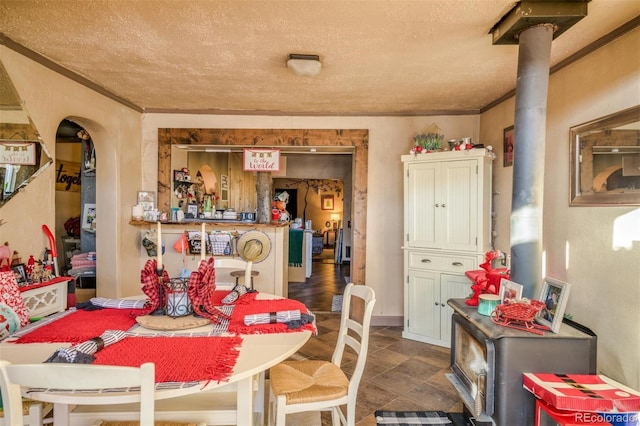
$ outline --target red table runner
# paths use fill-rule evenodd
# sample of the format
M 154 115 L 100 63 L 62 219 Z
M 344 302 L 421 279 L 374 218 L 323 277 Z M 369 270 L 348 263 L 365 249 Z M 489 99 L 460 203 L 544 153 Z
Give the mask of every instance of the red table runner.
M 93 364 L 129 366 L 138 367 L 146 362 L 154 362 L 156 382 L 185 382 L 214 380 L 219 381 L 224 381 L 230 376 L 238 358 L 242 338 L 237 336 L 231 337 L 128 337 L 95 353 L 96 359 Z
M 127 309 L 100 309 L 102 310 L 85 311 L 81 310 L 74 312 L 41 327 L 35 329 L 29 333 L 17 339 L 15 343 L 44 343 L 59 342 L 80 343 L 100 335 L 107 330 L 119 330 L 126 331 L 136 324 L 136 316 L 144 314 L 145 310 Z
M 293 329 L 289 329 L 286 323 L 282 323 L 247 325 L 244 324 L 244 317 L 247 315 L 292 310 L 299 310 L 303 314 L 307 314 L 308 310 L 304 304 L 298 301 L 290 299 L 274 299 L 272 300 L 255 300 L 247 304 L 238 304 L 234 307 L 228 327 L 229 333 L 242 334 L 253 334 L 276 333 L 295 332 L 305 330 L 315 332 L 315 326 L 311 323 L 303 325 L 299 328 Z

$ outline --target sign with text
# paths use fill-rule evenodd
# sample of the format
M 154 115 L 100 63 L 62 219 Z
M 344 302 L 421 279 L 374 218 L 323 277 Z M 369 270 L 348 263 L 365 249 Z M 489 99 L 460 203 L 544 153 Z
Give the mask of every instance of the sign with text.
M 244 149 L 244 159 L 243 163 L 245 171 L 267 171 L 271 172 L 280 170 L 280 150 L 276 149 Z
M 81 163 L 77 162 L 71 162 L 59 160 L 56 160 L 56 182 L 55 187 L 56 191 L 80 192 L 81 184 Z
M 16 143 L 12 142 L 8 143 L 3 141 L 0 145 L 0 164 L 27 165 L 35 165 L 35 142 Z

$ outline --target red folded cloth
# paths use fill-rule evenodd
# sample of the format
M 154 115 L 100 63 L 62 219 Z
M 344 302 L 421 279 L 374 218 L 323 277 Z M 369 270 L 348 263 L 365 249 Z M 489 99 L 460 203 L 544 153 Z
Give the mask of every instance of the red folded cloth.
M 96 358 L 93 364 L 131 366 L 138 367 L 146 362 L 155 362 L 156 383 L 166 382 L 224 381 L 231 375 L 239 354 L 239 348 L 242 343 L 242 338 L 238 336 L 232 337 L 128 337 L 94 354 Z
M 38 343 L 61 342 L 80 343 L 100 335 L 107 330 L 119 330 L 126 331 L 136 324 L 135 318 L 146 313 L 146 310 L 128 309 L 103 309 L 101 310 L 85 311 L 81 310 L 67 315 L 48 324 L 37 328 L 31 332 L 17 339 L 15 343 Z
M 305 314 L 309 312 L 305 305 L 298 301 L 290 299 L 276 299 L 272 300 L 254 300 L 253 302 L 245 304 L 238 304 L 234 307 L 228 327 L 229 333 L 242 334 L 254 334 L 277 333 L 294 332 L 308 330 L 312 332 L 316 331 L 314 325 L 310 323 L 302 325 L 300 328 L 293 329 L 289 329 L 286 323 L 282 323 L 251 325 L 244 325 L 244 319 L 246 315 L 283 311 L 298 310 Z

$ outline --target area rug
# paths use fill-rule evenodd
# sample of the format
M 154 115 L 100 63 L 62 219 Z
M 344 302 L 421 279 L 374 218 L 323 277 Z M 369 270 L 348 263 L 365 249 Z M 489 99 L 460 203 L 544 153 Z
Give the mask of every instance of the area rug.
M 400 426 L 423 425 L 451 425 L 453 424 L 445 412 L 439 411 L 375 411 L 376 424 L 379 426 L 392 425 Z

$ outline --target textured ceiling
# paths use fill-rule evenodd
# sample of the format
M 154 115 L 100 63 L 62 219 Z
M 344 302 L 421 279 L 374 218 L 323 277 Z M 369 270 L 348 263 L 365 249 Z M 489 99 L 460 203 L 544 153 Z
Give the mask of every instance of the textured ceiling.
M 424 0 L 420 1 L 292 0 L 224 1 L 204 0 L 1 0 L 0 5 L 0 34 L 90 81 L 145 111 L 190 111 L 340 115 L 458 113 L 478 110 L 515 88 L 518 47 L 514 45 L 492 45 L 489 31 L 516 2 L 509 0 Z M 553 42 L 551 58 L 552 66 L 640 15 L 640 0 L 591 0 L 587 16 Z M 316 77 L 294 76 L 285 66 L 289 53 L 319 54 L 323 71 Z

